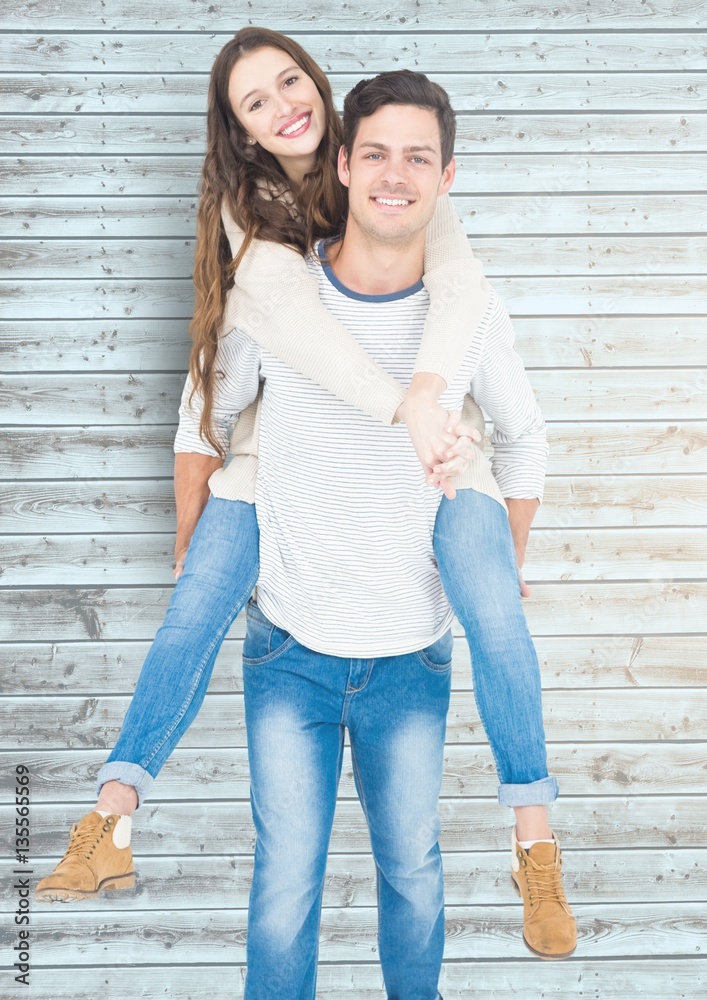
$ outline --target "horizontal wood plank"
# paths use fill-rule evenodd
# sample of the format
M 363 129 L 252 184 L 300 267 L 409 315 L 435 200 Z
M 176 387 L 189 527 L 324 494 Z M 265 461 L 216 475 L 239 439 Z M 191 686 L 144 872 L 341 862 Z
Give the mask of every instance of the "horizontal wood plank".
M 583 154 L 578 152 L 526 153 L 518 149 L 507 153 L 460 153 L 456 158 L 457 170 L 453 190 L 454 195 L 502 193 L 574 192 L 631 191 L 699 191 L 703 188 L 707 152 L 659 151 L 643 150 L 639 157 L 628 153 Z M 83 196 L 137 195 L 195 197 L 204 158 L 200 154 L 144 155 L 74 155 L 67 152 L 59 155 L 0 155 L 0 173 L 3 177 L 3 195 L 78 195 Z
M 571 34 L 554 31 L 549 23 L 540 29 L 493 34 L 484 21 L 484 31 L 476 31 L 473 25 L 442 34 L 359 30 L 355 33 L 290 33 L 328 73 L 357 72 L 372 74 L 393 68 L 403 67 L 429 73 L 447 73 L 451 67 L 472 67 L 475 73 L 497 73 L 500 67 L 537 75 L 577 71 L 579 51 L 583 71 L 588 74 L 624 71 L 631 73 L 704 70 L 705 56 L 699 33 L 686 31 L 684 22 L 669 33 L 647 30 L 644 23 L 635 34 L 623 28 L 621 35 L 601 31 L 574 29 Z M 94 21 L 86 31 L 72 33 L 46 28 L 46 33 L 0 34 L 0 63 L 6 72 L 119 73 L 143 73 L 147 65 L 153 73 L 206 73 L 223 45 L 234 35 L 232 23 L 225 30 L 195 31 L 182 27 L 179 32 L 159 33 L 159 27 L 129 32 L 118 38 L 106 30 L 100 31 Z
M 707 689 L 657 689 L 627 690 L 612 688 L 605 690 L 549 690 L 543 694 L 543 719 L 547 740 L 584 742 L 642 740 L 703 740 L 707 723 Z M 35 750 L 86 748 L 104 749 L 114 746 L 130 700 L 122 696 L 94 696 L 86 698 L 66 696 L 50 698 L 17 697 L 0 703 L 0 718 L 3 722 L 1 750 L 12 750 L 19 747 L 27 752 Z M 246 747 L 243 695 L 237 694 L 207 695 L 198 715 L 179 742 L 186 748 L 224 747 Z M 447 722 L 447 742 L 451 744 L 486 743 L 486 738 L 473 697 L 467 692 L 455 691 L 452 696 Z
M 704 794 L 707 790 L 707 743 L 653 742 L 640 743 L 551 743 L 548 747 L 548 772 L 557 778 L 562 796 L 671 795 L 678 787 L 682 794 Z M 198 800 L 247 799 L 249 794 L 249 772 L 246 748 L 192 749 L 180 746 L 171 754 L 147 797 L 150 804 L 171 800 L 186 802 Z M 0 752 L 4 768 L 0 785 L 9 800 L 14 793 L 14 769 L 19 761 L 30 768 L 32 802 L 83 802 L 95 787 L 96 775 L 108 756 L 106 750 L 46 750 Z M 486 744 L 446 747 L 441 795 L 451 798 L 497 795 L 499 781 L 490 750 Z M 342 775 L 338 793 L 341 799 L 356 799 L 349 747 L 344 752 Z
M 90 469 L 95 479 L 154 478 L 172 476 L 174 461 L 174 425 L 149 425 L 144 427 L 48 428 L 0 428 L 0 480 L 86 478 L 86 470 Z M 674 423 L 653 421 L 631 422 L 599 422 L 582 425 L 557 421 L 548 425 L 549 452 L 548 475 L 603 477 L 602 486 L 613 485 L 614 477 L 635 474 L 697 474 L 707 472 L 707 426 L 701 421 Z
M 636 313 L 642 308 L 655 314 L 681 312 L 687 315 L 701 315 L 705 309 L 705 277 L 653 274 L 587 277 L 581 276 L 494 278 L 494 287 L 510 311 L 531 315 L 561 314 L 586 315 L 601 317 L 619 312 Z M 6 316 L 20 319 L 85 318 L 187 318 L 193 313 L 194 289 L 190 278 L 141 280 L 114 279 L 103 281 L 77 279 L 70 282 L 58 282 L 54 280 L 0 281 L 0 298 Z
M 520 238 L 498 237 L 474 238 L 473 248 L 488 277 L 527 276 L 623 275 L 640 273 L 681 275 L 689 272 L 707 274 L 707 237 L 633 236 L 626 238 L 601 236 L 589 239 L 583 237 L 539 238 L 529 236 Z M 72 280 L 79 278 L 191 278 L 195 243 L 191 240 L 155 239 L 118 240 L 96 240 L 28 239 L 6 240 L 0 248 L 0 267 L 14 279 L 65 278 Z
M 170 371 L 187 372 L 190 343 L 188 331 L 189 318 L 178 319 L 81 319 L 42 321 L 32 319 L 0 321 L 3 370 L 7 373 L 25 371 Z M 566 367 L 601 368 L 687 366 L 707 364 L 707 340 L 704 336 L 704 318 L 689 316 L 625 316 L 610 314 L 596 317 L 554 316 L 523 316 L 512 313 L 517 349 L 527 368 L 548 367 L 559 369 Z
M 630 530 L 598 529 L 587 531 L 552 529 L 531 529 L 524 568 L 526 583 L 559 581 L 688 579 L 702 577 L 707 560 L 707 527 L 685 528 L 634 528 Z M 79 535 L 0 535 L 0 582 L 5 586 L 139 586 L 172 584 L 174 535 L 162 533 Z
M 535 640 L 543 688 L 593 688 L 707 687 L 706 641 L 704 635 L 591 636 L 539 636 Z M 6 695 L 113 694 L 131 694 L 150 645 L 148 641 L 127 641 L 55 642 L 0 643 L 0 666 Z M 211 693 L 242 691 L 242 639 L 227 638 L 218 656 L 209 687 Z M 455 622 L 453 685 L 455 690 L 471 690 L 472 678 L 468 647 L 459 625 Z
M 514 68 L 509 71 L 462 73 L 429 71 L 430 79 L 444 87 L 456 113 L 493 112 L 497 113 L 582 111 L 619 113 L 649 111 L 687 113 L 692 110 L 707 110 L 707 102 L 701 86 L 702 74 L 684 69 L 676 73 L 630 73 L 518 72 Z M 0 73 L 0 89 L 3 94 L 3 111 L 7 114 L 145 113 L 160 114 L 168 107 L 173 114 L 202 114 L 206 111 L 210 65 L 205 61 L 199 72 L 162 74 L 140 71 L 128 75 L 97 72 L 89 65 L 82 74 L 70 74 L 59 67 L 51 73 Z M 352 59 L 342 72 L 329 73 L 336 108 L 341 109 L 346 95 L 360 78 L 361 70 Z
M 112 480 L 104 483 L 88 481 L 0 483 L 0 520 L 5 534 L 111 532 L 118 533 L 175 532 L 176 524 L 172 478 L 160 480 Z M 613 476 L 606 482 L 602 476 L 572 478 L 553 476 L 546 478 L 544 500 L 536 515 L 532 531 L 592 528 L 661 527 L 688 525 L 696 528 L 707 525 L 707 481 L 704 476 L 660 476 L 639 475 L 635 476 Z
M 540 986 L 545 997 L 557 1000 L 586 1000 L 588 981 L 595 995 L 603 1000 L 663 1000 L 667 997 L 691 1000 L 705 988 L 707 973 L 702 958 L 624 958 L 620 961 L 582 958 L 562 962 L 548 969 L 547 964 L 539 970 L 538 960 L 522 956 L 508 960 L 489 960 L 483 963 L 459 961 L 443 963 L 440 984 L 446 1000 L 468 1000 L 470 993 L 477 1000 L 517 1000 L 519 989 L 534 995 Z M 244 967 L 228 962 L 216 966 L 196 963 L 191 965 L 123 967 L 120 978 L 128 995 L 150 1000 L 212 1000 L 217 989 L 236 1000 L 243 996 Z M 31 982 L 32 1000 L 92 1000 L 114 982 L 115 966 L 84 966 L 33 969 Z M 320 1000 L 334 1000 L 346 995 L 356 1000 L 380 1000 L 383 988 L 380 970 L 376 963 L 321 965 L 318 972 L 317 995 Z
M 707 823 L 707 796 L 675 794 L 668 796 L 611 796 L 575 797 L 562 795 L 550 809 L 551 823 L 564 850 L 581 849 L 591 851 L 597 858 L 602 850 L 704 848 L 704 830 Z M 252 854 L 255 838 L 249 801 L 189 802 L 150 802 L 149 798 L 133 815 L 132 845 L 136 854 L 155 856 Z M 440 844 L 444 852 L 509 851 L 513 811 L 499 805 L 495 798 L 457 798 L 440 800 L 441 831 Z M 32 808 L 32 859 L 62 856 L 66 849 L 70 826 L 96 804 L 92 789 L 82 804 L 38 804 Z M 370 839 L 360 802 L 341 801 L 337 804 L 330 847 L 332 854 L 370 854 Z M 0 840 L 4 857 L 15 857 L 9 839 L 15 806 L 0 804 Z
M 174 424 L 187 374 L 103 374 L 99 376 L 75 374 L 68 380 L 65 375 L 45 375 L 36 373 L 4 377 L 0 381 L 0 424 L 29 426 L 144 425 Z M 548 421 L 647 420 L 658 418 L 674 420 L 707 418 L 707 367 L 684 369 L 551 370 L 529 372 L 529 379 L 543 414 Z
M 339 30 L 373 32 L 407 33 L 435 30 L 478 30 L 481 24 L 484 31 L 503 30 L 530 32 L 536 30 L 587 30 L 589 16 L 585 9 L 568 6 L 550 10 L 539 8 L 529 10 L 523 0 L 510 0 L 500 8 L 490 0 L 479 0 L 472 16 L 467 9 L 447 0 L 422 8 L 412 0 L 398 0 L 394 7 L 375 8 L 360 0 L 353 0 L 344 7 L 333 6 L 324 0 L 313 0 L 305 8 L 293 7 L 281 2 L 270 2 L 267 7 L 268 23 L 283 32 L 306 31 L 326 32 Z M 126 0 L 115 0 L 101 12 L 101 29 L 108 34 L 117 30 L 138 31 L 146 33 L 171 31 L 234 32 L 233 14 L 229 7 L 210 3 L 206 0 L 174 0 L 166 7 L 137 8 Z M 686 24 L 696 23 L 700 9 L 693 0 L 653 0 L 648 10 L 639 0 L 628 0 L 619 7 L 606 0 L 598 0 L 591 8 L 591 22 L 593 30 L 634 29 L 684 28 Z M 8 12 L 4 19 L 6 29 L 32 30 L 35 24 L 40 29 L 97 31 L 96 13 L 87 9 L 80 0 L 63 0 L 60 9 L 50 0 L 35 0 L 31 5 Z
M 702 194 L 689 192 L 600 194 L 582 195 L 554 193 L 545 188 L 533 196 L 484 194 L 455 196 L 455 207 L 471 240 L 501 235 L 513 238 L 544 235 L 557 236 L 625 237 L 681 234 L 698 237 L 703 235 L 707 213 Z M 194 240 L 196 232 L 196 197 L 49 197 L 0 198 L 0 214 L 9 236 L 37 239 L 70 237 L 103 240 L 115 238 L 132 239 L 150 238 Z M 650 276 L 661 277 L 659 265 L 648 260 L 646 270 Z M 632 312 L 629 302 L 620 309 L 615 307 L 608 312 Z M 645 304 L 641 312 L 652 312 Z M 558 280 L 547 274 L 545 280 Z
M 71 946 L 78 947 L 83 961 L 88 964 L 104 959 L 106 953 L 119 947 L 125 963 L 159 963 L 245 961 L 246 910 L 205 910 L 195 922 L 186 911 L 128 910 L 113 914 L 98 925 L 93 912 L 73 912 L 69 923 L 63 913 L 43 908 L 34 912 L 32 923 L 36 965 L 71 965 L 75 960 Z M 573 905 L 578 927 L 578 948 L 598 958 L 656 954 L 691 957 L 704 940 L 707 924 L 703 903 L 676 902 L 666 906 L 658 904 L 613 904 L 605 903 Z M 519 902 L 514 906 L 510 897 L 516 897 L 508 879 L 506 891 L 509 903 L 505 906 L 445 907 L 446 928 L 445 951 L 446 959 L 469 958 L 476 959 L 524 957 L 525 949 L 522 939 L 522 910 Z M 323 962 L 372 961 L 377 957 L 377 912 L 375 908 L 323 909 L 321 921 L 319 959 Z
M 460 114 L 457 120 L 456 153 L 465 154 L 489 150 L 498 153 L 528 152 L 549 153 L 605 153 L 705 152 L 707 133 L 707 115 L 692 109 L 684 112 L 583 113 L 575 115 L 567 113 Z M 0 117 L 0 152 L 5 155 L 79 153 L 109 155 L 184 154 L 187 148 L 203 158 L 205 151 L 205 114 L 181 115 L 85 115 L 68 113 L 60 115 L 4 115 Z
M 599 903 L 660 903 L 704 901 L 707 891 L 707 851 L 605 851 L 600 854 L 563 847 L 563 873 L 566 892 L 573 905 Z M 106 895 L 80 903 L 79 909 L 119 919 L 125 911 L 169 909 L 175 911 L 191 909 L 203 913 L 210 908 L 247 908 L 253 865 L 252 856 L 154 858 L 135 855 L 135 869 L 139 874 L 136 887 L 112 894 L 108 905 Z M 509 904 L 507 873 L 510 867 L 507 852 L 444 853 L 445 905 L 473 907 Z M 372 907 L 376 905 L 375 869 L 372 858 L 364 855 L 333 855 L 329 861 L 323 898 L 324 908 Z M 14 863 L 1 861 L 0 873 L 4 876 L 0 893 L 0 912 L 11 913 L 17 904 L 12 889 Z M 54 860 L 44 858 L 32 866 L 45 872 Z M 37 913 L 53 909 L 50 904 L 34 904 Z

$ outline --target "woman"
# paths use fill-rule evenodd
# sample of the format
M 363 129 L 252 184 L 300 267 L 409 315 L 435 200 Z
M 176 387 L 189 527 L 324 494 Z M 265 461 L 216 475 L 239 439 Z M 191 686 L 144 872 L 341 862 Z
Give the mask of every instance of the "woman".
M 472 654 L 475 696 L 502 782 L 499 800 L 513 807 L 523 864 L 533 843 L 554 843 L 544 807 L 557 796 L 557 782 L 547 774 L 537 661 L 521 605 L 515 554 L 504 500 L 480 449 L 469 448 L 469 434 L 435 402 L 462 362 L 487 303 L 486 286 L 446 199 L 431 224 L 426 246 L 425 277 L 431 296 L 430 318 L 409 392 L 374 364 L 324 308 L 302 258 L 317 237 L 338 233 L 346 214 L 345 193 L 337 178 L 335 161 L 342 137 L 326 77 L 301 47 L 285 36 L 261 28 L 246 28 L 222 49 L 212 69 L 208 113 L 208 147 L 203 171 L 194 272 L 197 300 L 192 329 L 194 344 L 176 444 L 175 481 L 178 515 L 175 575 L 178 579 L 167 614 L 144 664 L 116 746 L 98 775 L 98 805 L 75 826 L 67 855 L 36 890 L 40 899 L 76 899 L 133 883 L 129 819 L 201 705 L 222 640 L 254 588 L 258 572 L 258 535 L 254 504 L 259 400 L 239 417 L 230 445 L 235 458 L 222 469 L 232 417 L 219 402 L 219 380 L 229 376 L 220 349 L 223 336 L 235 323 L 271 353 L 366 412 L 386 422 L 405 421 L 428 480 L 445 488 L 435 529 L 435 553 L 447 595 L 466 632 Z M 490 570 L 494 585 L 515 593 L 513 655 L 504 657 L 496 644 L 487 587 L 469 585 Z M 498 537 L 493 564 L 481 560 L 476 546 L 459 541 L 473 528 L 482 537 Z M 199 436 L 190 433 L 186 418 L 193 397 L 200 403 Z M 451 481 L 468 464 L 463 485 L 464 507 L 455 500 Z M 458 291 L 445 303 L 444 289 Z

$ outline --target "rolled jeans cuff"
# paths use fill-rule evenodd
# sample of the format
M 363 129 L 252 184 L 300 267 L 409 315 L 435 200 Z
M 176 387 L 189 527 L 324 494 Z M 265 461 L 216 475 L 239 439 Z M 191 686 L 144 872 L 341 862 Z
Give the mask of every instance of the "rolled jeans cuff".
M 111 780 L 116 780 L 135 787 L 138 798 L 138 804 L 136 808 L 139 808 L 153 783 L 154 779 L 150 773 L 139 765 L 131 762 L 111 761 L 102 766 L 97 775 L 96 793 L 98 797 L 103 784 Z
M 512 807 L 536 805 L 546 805 L 555 801 L 559 794 L 559 786 L 557 780 L 553 775 L 532 782 L 515 784 L 505 783 L 500 785 L 498 791 L 498 800 L 500 805 Z

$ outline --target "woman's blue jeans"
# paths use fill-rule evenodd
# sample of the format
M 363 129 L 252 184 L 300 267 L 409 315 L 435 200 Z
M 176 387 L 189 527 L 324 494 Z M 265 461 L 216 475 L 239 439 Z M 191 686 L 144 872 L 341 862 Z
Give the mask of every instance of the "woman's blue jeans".
M 379 954 L 388 997 L 398 1000 L 436 1000 L 444 944 L 443 869 L 438 841 L 440 830 L 439 799 L 443 770 L 446 720 L 449 703 L 453 641 L 450 630 L 422 651 L 379 658 L 343 658 L 315 652 L 299 644 L 289 632 L 274 625 L 251 600 L 243 656 L 244 694 L 253 817 L 257 836 L 248 917 L 245 1000 L 312 1000 L 315 996 L 321 904 L 326 863 L 341 770 L 345 729 L 349 731 L 355 784 L 367 820 L 377 876 Z
M 476 703 L 491 746 L 500 781 L 499 803 L 509 806 L 547 804 L 558 798 L 557 779 L 548 776 L 542 715 L 539 666 L 522 605 L 512 537 L 506 513 L 497 501 L 472 489 L 462 489 L 453 500 L 442 498 L 434 530 L 434 549 L 446 594 L 470 644 Z M 165 618 L 145 660 L 117 742 L 97 776 L 97 794 L 105 781 L 116 780 L 135 786 L 140 806 L 161 768 L 201 708 L 219 648 L 234 619 L 244 607 L 258 579 L 259 535 L 254 504 L 210 497 L 195 530 Z

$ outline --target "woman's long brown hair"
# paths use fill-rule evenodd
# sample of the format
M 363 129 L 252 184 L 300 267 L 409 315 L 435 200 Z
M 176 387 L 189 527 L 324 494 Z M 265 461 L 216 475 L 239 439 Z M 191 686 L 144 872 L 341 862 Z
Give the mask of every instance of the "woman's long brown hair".
M 289 245 L 304 255 L 316 238 L 336 233 L 345 221 L 347 192 L 338 179 L 336 164 L 343 128 L 334 106 L 330 85 L 323 71 L 298 43 L 282 34 L 262 27 L 244 27 L 221 49 L 212 68 L 209 87 L 207 117 L 207 149 L 200 182 L 193 278 L 195 286 L 195 309 L 189 332 L 193 341 L 190 362 L 193 393 L 200 392 L 204 400 L 199 433 L 225 458 L 224 451 L 212 428 L 214 385 L 219 375 L 215 365 L 227 290 L 232 286 L 237 268 L 254 237 Z M 283 198 L 263 198 L 257 186 L 263 182 L 279 192 L 290 187 L 277 159 L 258 144 L 246 144 L 246 132 L 235 117 L 228 98 L 230 73 L 241 56 L 266 46 L 282 49 L 314 82 L 324 102 L 326 129 L 317 151 L 315 168 L 305 176 L 294 202 L 302 217 L 297 219 Z M 244 230 L 245 238 L 236 259 L 231 259 L 230 246 L 221 220 L 221 206 L 224 198 L 237 224 Z

